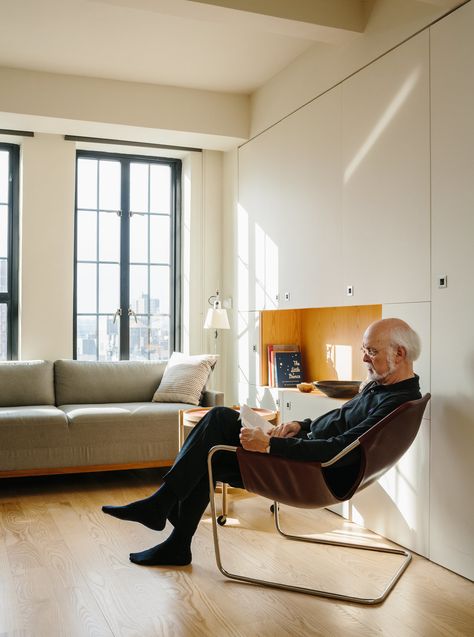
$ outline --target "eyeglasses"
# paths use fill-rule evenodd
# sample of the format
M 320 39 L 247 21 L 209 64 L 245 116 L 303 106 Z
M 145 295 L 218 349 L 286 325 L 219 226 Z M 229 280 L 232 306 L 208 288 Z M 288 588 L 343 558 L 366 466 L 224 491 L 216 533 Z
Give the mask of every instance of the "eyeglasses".
M 366 355 L 372 359 L 376 357 L 379 352 L 380 351 L 374 348 L 362 346 L 360 349 L 363 354 Z

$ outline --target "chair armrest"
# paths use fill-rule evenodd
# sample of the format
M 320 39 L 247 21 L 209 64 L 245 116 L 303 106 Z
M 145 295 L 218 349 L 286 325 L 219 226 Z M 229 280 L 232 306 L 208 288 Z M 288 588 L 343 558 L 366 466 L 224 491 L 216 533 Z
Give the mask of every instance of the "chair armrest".
M 224 393 L 219 391 L 209 390 L 205 390 L 202 397 L 201 402 L 201 406 L 205 407 L 222 406 L 224 405 Z
M 321 467 L 328 467 L 334 464 L 356 448 L 360 445 L 359 438 L 350 444 L 335 456 L 328 461 L 321 463 Z

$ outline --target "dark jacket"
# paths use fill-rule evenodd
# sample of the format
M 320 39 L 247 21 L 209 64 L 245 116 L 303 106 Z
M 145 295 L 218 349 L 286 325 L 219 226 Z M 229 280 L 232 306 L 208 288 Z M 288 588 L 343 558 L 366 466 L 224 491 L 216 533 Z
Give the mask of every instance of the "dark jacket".
M 416 374 L 413 378 L 389 385 L 381 385 L 374 381 L 367 384 L 362 391 L 340 408 L 331 411 L 313 421 L 309 419 L 300 422 L 302 429 L 296 437 L 290 438 L 270 438 L 270 453 L 292 459 L 323 462 L 327 462 L 398 406 L 407 401 L 421 398 L 419 383 L 419 378 Z M 348 464 L 355 461 L 357 454 L 350 453 L 346 458 L 342 459 L 338 465 Z

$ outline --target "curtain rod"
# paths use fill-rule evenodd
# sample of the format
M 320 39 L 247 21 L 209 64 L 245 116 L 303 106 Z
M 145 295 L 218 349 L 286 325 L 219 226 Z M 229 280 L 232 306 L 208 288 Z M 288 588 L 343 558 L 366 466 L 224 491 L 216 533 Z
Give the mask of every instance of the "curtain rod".
M 163 149 L 198 152 L 202 152 L 201 148 L 190 147 L 170 145 L 158 144 L 142 142 L 136 142 L 125 140 L 120 140 L 101 138 L 86 137 L 71 135 L 65 135 L 64 139 L 68 141 L 74 141 L 94 143 L 134 146 Z
M 33 137 L 34 137 L 35 133 L 31 131 L 12 130 L 8 129 L 0 129 L 0 134 L 16 136 Z

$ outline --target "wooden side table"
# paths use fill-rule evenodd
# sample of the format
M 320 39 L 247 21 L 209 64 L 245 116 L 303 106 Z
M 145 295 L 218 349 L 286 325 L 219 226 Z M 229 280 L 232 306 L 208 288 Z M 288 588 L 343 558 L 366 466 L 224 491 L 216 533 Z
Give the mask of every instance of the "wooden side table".
M 180 450 L 184 442 L 191 431 L 212 407 L 198 407 L 179 411 L 179 420 L 178 443 Z M 228 512 L 228 484 L 222 483 L 222 502 L 221 515 L 216 519 L 220 525 L 225 525 Z M 279 412 L 261 408 L 252 408 L 267 421 L 275 425 L 278 425 L 279 416 Z M 237 411 L 241 408 L 238 406 L 231 407 Z

